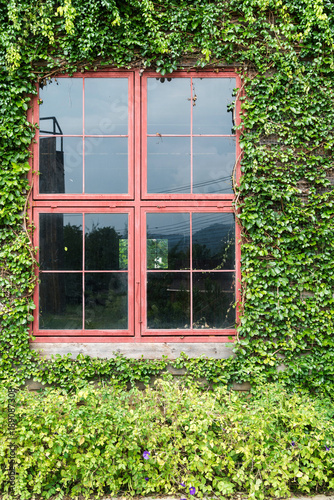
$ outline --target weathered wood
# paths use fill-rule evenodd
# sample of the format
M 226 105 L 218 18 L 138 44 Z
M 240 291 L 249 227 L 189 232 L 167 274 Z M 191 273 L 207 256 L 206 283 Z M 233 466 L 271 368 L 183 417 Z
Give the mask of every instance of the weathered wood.
M 203 355 L 217 359 L 226 359 L 233 355 L 233 344 L 213 343 L 143 343 L 136 344 L 130 343 L 58 343 L 32 343 L 31 348 L 41 352 L 41 356 L 50 360 L 51 355 L 61 354 L 60 355 L 71 353 L 73 358 L 77 358 L 78 354 L 82 354 L 100 358 L 111 358 L 115 356 L 115 352 L 120 353 L 129 358 L 139 359 L 143 356 L 144 359 L 162 359 L 163 354 L 169 357 L 167 359 L 175 359 L 179 357 L 182 351 L 189 356 L 195 358 Z

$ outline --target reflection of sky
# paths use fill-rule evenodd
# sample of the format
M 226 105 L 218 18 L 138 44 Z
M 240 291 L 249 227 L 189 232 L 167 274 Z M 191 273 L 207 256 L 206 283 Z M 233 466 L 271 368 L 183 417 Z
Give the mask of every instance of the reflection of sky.
M 188 237 L 190 233 L 190 218 L 189 213 L 151 213 L 147 215 L 147 230 L 148 234 L 158 233 L 162 235 L 176 234 L 181 234 Z M 196 232 L 206 229 L 215 224 L 219 224 L 226 227 L 226 232 L 230 230 L 230 228 L 234 228 L 234 214 L 230 213 L 192 213 L 192 223 L 194 238 Z
M 172 137 L 154 138 L 148 138 L 148 155 L 147 162 L 148 174 L 147 188 L 149 193 L 190 192 L 190 137 Z M 232 193 L 232 183 L 231 178 L 235 161 L 235 138 L 217 137 L 194 137 L 193 142 L 193 187 L 195 193 Z
M 232 92 L 236 85 L 236 78 L 193 78 L 193 93 L 197 98 L 193 107 L 193 134 L 232 134 L 232 113 L 227 111 L 227 106 L 233 102 Z
M 190 134 L 190 117 L 191 105 L 190 98 L 191 94 L 190 83 L 190 78 L 173 78 L 170 82 L 165 79 L 164 84 L 154 78 L 148 79 L 148 104 L 147 131 L 150 135 L 158 133 L 163 134 Z
M 148 78 L 148 85 L 147 134 L 190 134 L 190 121 L 191 105 L 193 112 L 193 134 L 232 134 L 232 113 L 227 111 L 227 106 L 232 103 L 234 99 L 232 94 L 236 84 L 235 78 L 193 78 L 193 95 L 196 99 L 193 107 L 191 100 L 190 78 L 172 78 L 170 82 L 166 79 L 162 82 L 153 78 Z
M 72 226 L 78 226 L 81 230 L 82 228 L 82 214 L 62 214 L 63 216 L 63 225 L 64 227 L 69 224 Z
M 85 232 L 87 233 L 92 231 L 93 227 L 98 229 L 107 227 L 114 228 L 117 233 L 121 236 L 127 238 L 127 233 L 128 223 L 127 218 L 128 218 L 127 214 L 113 214 L 96 213 L 92 214 L 85 214 Z
M 104 134 L 108 135 L 127 134 L 128 108 L 128 78 L 85 78 L 85 133 L 90 134 Z
M 61 78 L 56 81 L 54 79 L 40 90 L 40 97 L 43 101 L 39 109 L 40 117 L 49 117 L 53 116 L 57 119 L 63 134 L 82 134 L 82 115 L 83 93 L 83 87 L 82 78 Z M 51 122 L 48 120 L 41 120 L 40 127 L 43 131 L 45 126 L 49 128 L 45 130 L 52 132 L 51 127 Z

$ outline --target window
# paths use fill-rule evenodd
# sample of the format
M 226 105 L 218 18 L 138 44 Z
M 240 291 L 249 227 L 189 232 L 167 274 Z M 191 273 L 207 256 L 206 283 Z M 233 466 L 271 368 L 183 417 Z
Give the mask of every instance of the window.
M 39 103 L 34 108 L 39 114 L 39 129 L 34 155 L 39 173 L 34 180 L 33 218 L 36 226 L 35 243 L 39 248 L 39 285 L 36 295 L 37 310 L 34 325 L 34 336 L 45 341 L 121 341 L 128 342 L 182 340 L 225 341 L 235 330 L 239 275 L 238 232 L 232 205 L 234 195 L 232 183 L 238 176 L 238 144 L 230 106 L 233 101 L 233 89 L 238 86 L 238 76 L 228 72 L 175 73 L 169 77 L 138 71 L 107 72 L 55 78 L 39 89 Z

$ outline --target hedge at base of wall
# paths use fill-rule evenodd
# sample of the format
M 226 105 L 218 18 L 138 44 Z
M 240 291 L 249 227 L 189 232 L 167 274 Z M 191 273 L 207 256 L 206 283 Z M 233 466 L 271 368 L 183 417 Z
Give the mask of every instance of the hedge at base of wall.
M 124 391 L 114 384 L 103 384 L 98 388 L 88 385 L 70 395 L 58 389 L 49 389 L 40 395 L 21 390 L 16 394 L 15 411 L 17 421 L 15 433 L 16 455 L 16 468 L 15 493 L 22 500 L 52 496 L 60 499 L 65 495 L 72 497 L 80 495 L 99 497 L 103 495 L 146 495 L 177 494 L 184 498 L 198 498 L 216 495 L 220 498 L 241 491 L 256 499 L 288 497 L 293 493 L 330 492 L 334 487 L 334 407 L 328 400 L 310 399 L 304 395 L 290 394 L 280 385 L 266 385 L 249 399 L 247 395 L 232 393 L 221 387 L 212 392 L 161 380 L 155 387 L 142 391 L 134 388 L 130 391 Z M 0 492 L 8 492 L 8 452 L 11 441 L 7 429 L 7 390 L 0 389 L 0 438 L 3 444 L 0 456 Z

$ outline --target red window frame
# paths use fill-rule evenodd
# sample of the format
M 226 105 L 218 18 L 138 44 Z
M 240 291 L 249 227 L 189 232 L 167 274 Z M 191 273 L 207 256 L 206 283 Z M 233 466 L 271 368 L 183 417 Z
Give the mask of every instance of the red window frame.
M 72 78 L 83 78 L 83 87 L 85 78 L 113 78 L 128 77 L 129 107 L 129 190 L 127 194 L 47 194 L 39 193 L 38 186 L 39 143 L 39 132 L 36 133 L 36 142 L 32 149 L 33 155 L 31 181 L 33 186 L 31 200 L 31 217 L 35 224 L 34 244 L 37 248 L 39 244 L 39 231 L 38 218 L 40 213 L 129 213 L 129 289 L 128 293 L 129 327 L 127 331 L 103 330 L 41 330 L 38 325 L 39 287 L 36 287 L 34 298 L 36 306 L 31 333 L 35 336 L 35 342 L 120 342 L 128 343 L 155 342 L 233 342 L 233 337 L 236 333 L 236 329 L 206 330 L 195 329 L 179 330 L 158 330 L 148 329 L 145 321 L 146 311 L 146 261 L 142 257 L 146 252 L 146 228 L 144 222 L 146 212 L 221 212 L 234 213 L 233 204 L 234 194 L 151 194 L 146 192 L 146 116 L 147 96 L 146 91 L 147 77 L 161 78 L 160 74 L 152 72 L 114 70 L 94 73 L 74 74 Z M 205 71 L 197 72 L 176 72 L 164 77 L 227 78 L 236 78 L 236 87 L 240 87 L 240 78 L 235 72 L 222 70 L 217 73 Z M 236 220 L 235 229 L 235 278 L 236 320 L 238 320 L 238 307 L 240 299 L 240 229 Z M 239 139 L 240 131 L 236 130 L 236 156 L 235 175 L 237 184 L 240 176 L 240 154 Z M 38 95 L 33 102 L 30 120 L 38 123 L 39 117 Z M 237 100 L 235 112 L 237 126 L 239 124 L 240 104 Z M 69 78 L 66 74 L 56 78 Z

